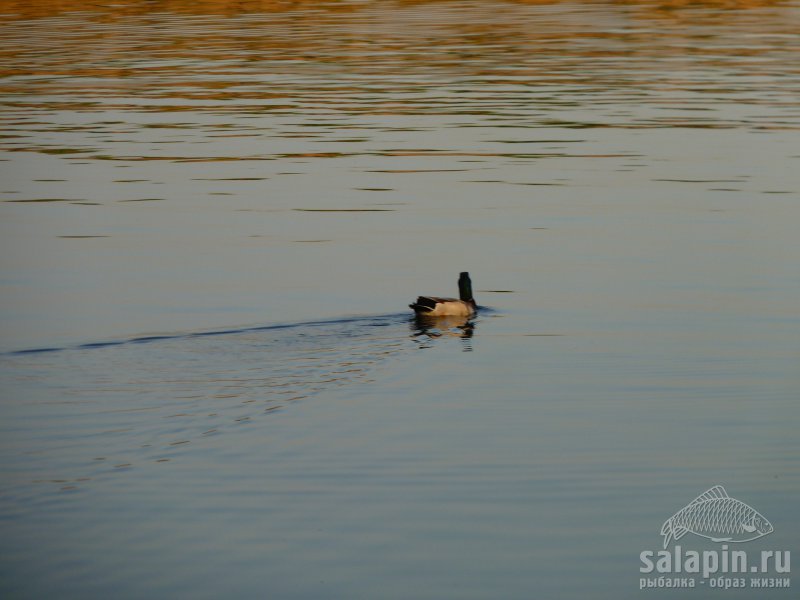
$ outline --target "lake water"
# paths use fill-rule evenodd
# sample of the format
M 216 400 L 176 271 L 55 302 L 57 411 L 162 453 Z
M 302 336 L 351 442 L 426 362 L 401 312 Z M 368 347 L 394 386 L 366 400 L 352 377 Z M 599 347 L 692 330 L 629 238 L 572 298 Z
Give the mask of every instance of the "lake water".
M 684 598 L 701 590 L 640 589 L 640 552 L 662 550 L 661 524 L 702 492 L 718 484 L 769 519 L 775 532 L 735 548 L 797 552 L 800 538 L 800 201 L 800 3 L 791 2 L 566 2 L 432 1 L 72 3 L 1 3 L 0 345 L 0 594 L 3 598 L 562 599 Z M 417 323 L 405 306 L 419 294 L 453 295 L 462 270 L 470 270 L 481 311 L 471 322 Z M 714 593 L 731 598 L 796 598 L 796 589 L 731 589 Z M 686 549 L 718 550 L 721 544 L 688 532 L 678 543 Z

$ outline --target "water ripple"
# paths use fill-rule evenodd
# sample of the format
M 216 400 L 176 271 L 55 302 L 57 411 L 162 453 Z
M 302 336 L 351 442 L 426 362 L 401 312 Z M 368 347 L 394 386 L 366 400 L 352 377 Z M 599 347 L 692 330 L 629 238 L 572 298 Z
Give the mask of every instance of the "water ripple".
M 475 324 L 464 319 L 454 321 L 409 319 L 407 313 L 130 338 L 125 340 L 92 342 L 70 347 L 29 349 L 5 354 L 0 362 L 4 381 L 24 404 L 24 411 L 9 398 L 4 405 L 3 430 L 9 456 L 15 456 L 14 472 L 3 475 L 4 487 L 23 486 L 31 482 L 55 483 L 65 490 L 72 490 L 112 471 L 168 462 L 213 436 L 235 434 L 240 426 L 257 426 L 263 416 L 276 414 L 290 404 L 334 389 L 373 381 L 380 364 L 418 349 L 430 348 L 438 341 L 453 337 L 466 342 L 462 349 L 470 351 Z M 59 382 L 56 390 L 48 382 Z

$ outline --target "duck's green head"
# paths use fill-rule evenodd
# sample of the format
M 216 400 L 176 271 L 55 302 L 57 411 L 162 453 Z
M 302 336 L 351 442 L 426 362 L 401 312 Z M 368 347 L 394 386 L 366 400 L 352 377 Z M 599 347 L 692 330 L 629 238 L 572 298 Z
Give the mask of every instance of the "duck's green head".
M 473 301 L 473 295 L 471 281 L 468 272 L 461 272 L 458 283 L 459 289 L 459 294 L 460 300 L 465 301 Z

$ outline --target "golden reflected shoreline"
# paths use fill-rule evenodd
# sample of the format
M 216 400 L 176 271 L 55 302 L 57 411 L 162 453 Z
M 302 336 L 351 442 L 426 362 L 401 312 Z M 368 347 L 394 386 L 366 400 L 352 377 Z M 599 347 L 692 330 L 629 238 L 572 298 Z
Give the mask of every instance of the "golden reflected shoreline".
M 398 9 L 442 6 L 447 7 L 456 4 L 453 0 L 395 0 L 390 3 L 368 3 L 343 0 L 246 0 L 242 1 L 224 0 L 163 0 L 159 1 L 123 0 L 107 4 L 93 3 L 87 7 L 87 3 L 76 0 L 41 0 L 32 3 L 21 0 L 10 0 L 0 3 L 0 12 L 4 19 L 28 19 L 47 18 L 70 13 L 77 13 L 97 18 L 100 14 L 112 19 L 126 17 L 170 13 L 178 14 L 231 16 L 272 13 L 295 13 L 299 18 L 332 14 L 354 14 L 378 8 Z M 747 9 L 788 4 L 782 0 L 662 0 L 655 2 L 648 0 L 611 0 L 608 4 L 632 7 L 658 16 L 683 9 Z M 568 4 L 573 7 L 577 4 L 569 0 L 506 0 L 500 4 L 530 6 Z M 475 4 L 492 4 L 479 2 Z

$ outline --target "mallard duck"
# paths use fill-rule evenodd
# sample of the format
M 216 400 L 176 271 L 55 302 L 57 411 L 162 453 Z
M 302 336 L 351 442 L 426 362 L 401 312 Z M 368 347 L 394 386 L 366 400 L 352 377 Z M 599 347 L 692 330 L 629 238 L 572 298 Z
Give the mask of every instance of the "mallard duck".
M 409 305 L 417 314 L 428 316 L 471 316 L 476 312 L 477 306 L 472 294 L 472 287 L 470 278 L 468 272 L 462 272 L 458 281 L 460 299 L 439 297 L 423 296 L 418 297 L 415 303 Z

